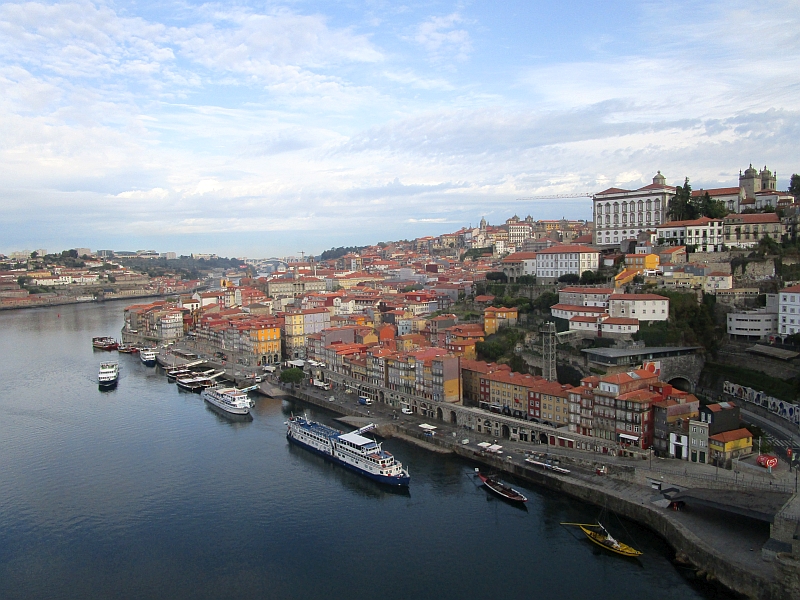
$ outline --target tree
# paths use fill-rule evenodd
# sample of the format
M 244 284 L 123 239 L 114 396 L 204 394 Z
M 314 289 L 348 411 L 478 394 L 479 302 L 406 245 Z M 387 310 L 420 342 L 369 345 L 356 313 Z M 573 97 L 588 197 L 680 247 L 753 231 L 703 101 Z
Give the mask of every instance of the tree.
M 697 205 L 692 201 L 691 192 L 691 187 L 687 176 L 683 186 L 677 186 L 675 195 L 669 202 L 667 212 L 669 219 L 675 221 L 691 220 L 699 217 L 699 211 Z
M 580 282 L 580 278 L 577 274 L 573 274 L 565 274 L 559 277 L 558 280 L 559 282 L 571 284 L 576 284 Z
M 495 281 L 503 283 L 507 283 L 507 277 L 504 273 L 500 272 L 487 272 L 486 275 L 486 281 Z
M 587 270 L 582 273 L 580 277 L 580 284 L 585 285 L 590 285 L 594 284 L 597 280 L 597 276 L 593 271 Z
M 800 202 L 800 174 L 793 174 L 790 179 L 790 183 L 789 185 L 788 192 L 794 196 L 796 202 Z
M 701 216 L 718 219 L 726 216 L 729 212 L 725 206 L 724 202 L 719 200 L 712 200 L 707 190 L 698 202 L 698 211 Z
M 285 369 L 281 371 L 280 377 L 280 381 L 286 383 L 292 383 L 294 384 L 299 383 L 303 380 L 304 374 L 303 370 L 294 366 L 293 368 Z

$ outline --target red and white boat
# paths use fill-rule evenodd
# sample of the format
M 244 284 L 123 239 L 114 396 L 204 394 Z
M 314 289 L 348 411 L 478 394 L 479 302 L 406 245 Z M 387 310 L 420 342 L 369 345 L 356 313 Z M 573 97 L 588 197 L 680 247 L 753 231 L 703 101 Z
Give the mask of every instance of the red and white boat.
M 526 497 L 518 491 L 502 483 L 496 477 L 484 475 L 476 468 L 476 474 L 486 488 L 498 496 L 510 502 L 517 503 L 524 503 L 528 501 L 527 497 Z
M 93 348 L 101 350 L 109 351 L 116 350 L 119 346 L 118 342 L 114 338 L 108 337 L 93 337 L 92 342 Z

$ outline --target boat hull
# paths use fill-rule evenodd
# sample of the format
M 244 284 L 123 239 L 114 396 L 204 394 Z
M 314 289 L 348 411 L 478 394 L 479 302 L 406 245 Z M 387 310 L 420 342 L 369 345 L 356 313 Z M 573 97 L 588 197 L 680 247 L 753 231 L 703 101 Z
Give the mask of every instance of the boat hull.
M 642 555 L 643 553 L 621 542 L 618 542 L 619 547 L 615 547 L 605 541 L 606 538 L 600 533 L 580 524 L 579 527 L 591 542 L 605 549 L 618 555 L 631 558 L 635 558 Z
M 321 456 L 329 461 L 342 466 L 352 471 L 379 483 L 390 486 L 397 487 L 408 487 L 410 480 L 410 476 L 397 477 L 385 476 L 371 473 L 345 462 L 329 453 L 314 447 L 292 436 L 291 433 L 287 433 L 287 438 L 289 442 L 301 447 Z
M 527 498 L 517 491 L 512 488 L 503 485 L 482 474 L 477 474 L 486 489 L 502 499 L 515 504 L 523 504 L 527 502 Z
M 118 382 L 118 378 L 108 381 L 98 381 L 98 387 L 101 389 L 109 389 L 117 386 Z

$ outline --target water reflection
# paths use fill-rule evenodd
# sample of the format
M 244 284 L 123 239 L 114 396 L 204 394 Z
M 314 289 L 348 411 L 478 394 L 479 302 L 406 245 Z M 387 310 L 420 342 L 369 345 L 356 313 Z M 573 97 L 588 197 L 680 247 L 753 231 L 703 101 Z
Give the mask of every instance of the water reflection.
M 230 413 L 207 402 L 204 402 L 206 410 L 212 413 L 217 417 L 217 421 L 224 424 L 236 427 L 248 424 L 253 421 L 253 416 L 250 414 L 242 415 Z

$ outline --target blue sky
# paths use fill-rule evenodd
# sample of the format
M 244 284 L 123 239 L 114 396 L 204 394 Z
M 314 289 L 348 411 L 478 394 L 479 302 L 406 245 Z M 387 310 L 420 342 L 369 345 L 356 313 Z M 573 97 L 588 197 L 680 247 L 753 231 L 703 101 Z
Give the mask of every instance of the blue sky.
M 540 218 L 591 217 L 589 199 L 517 201 L 521 197 L 601 191 L 608 186 L 643 186 L 660 169 L 674 185 L 688 176 L 695 188 L 735 185 L 739 171 L 751 163 L 777 170 L 780 188 L 800 169 L 800 11 L 799 2 L 503 2 L 351 2 L 194 3 L 190 2 L 33 2 L 0 4 L 0 251 L 81 247 L 215 253 L 250 257 L 318 252 L 331 246 L 365 244 L 452 231 L 486 217 L 496 224 L 515 213 Z

